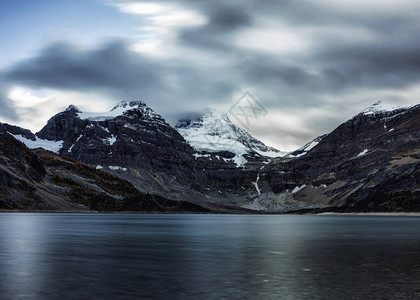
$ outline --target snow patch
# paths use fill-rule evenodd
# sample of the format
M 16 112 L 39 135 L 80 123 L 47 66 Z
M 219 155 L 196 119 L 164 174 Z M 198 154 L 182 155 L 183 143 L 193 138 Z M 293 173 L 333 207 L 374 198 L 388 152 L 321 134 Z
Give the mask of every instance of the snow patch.
M 382 101 L 378 101 L 372 105 L 361 112 L 361 114 L 366 115 L 373 115 L 385 112 L 391 112 L 396 110 L 407 109 L 408 109 L 413 107 L 419 104 L 417 104 L 401 106 L 399 106 L 386 102 Z
M 77 112 L 79 118 L 86 120 L 94 121 L 98 122 L 103 121 L 114 119 L 119 116 L 126 115 L 127 111 L 135 110 L 139 111 L 144 119 L 148 119 L 149 121 L 153 121 L 159 123 L 164 122 L 164 119 L 150 108 L 146 104 L 141 101 L 133 101 L 129 102 L 125 101 L 122 101 L 114 107 L 111 111 L 107 112 L 98 113 L 84 112 Z
M 315 147 L 315 146 L 319 144 L 319 141 L 312 141 L 305 149 L 306 152 L 310 150 Z
M 58 154 L 61 149 L 62 149 L 64 141 L 53 141 L 41 139 L 35 136 L 36 140 L 34 141 L 26 138 L 21 135 L 17 135 L 11 134 L 14 138 L 25 144 L 29 149 L 43 148 L 44 149 Z
M 119 167 L 121 166 L 108 166 L 109 169 L 114 171 L 118 170 L 127 171 L 127 168 Z
M 261 190 L 258 185 L 258 183 L 260 176 L 259 178 L 259 174 L 258 172 L 257 177 L 255 182 L 252 182 L 252 183 L 254 186 L 257 192 L 257 195 L 260 196 L 261 194 Z
M 232 159 L 235 164 L 236 162 L 237 167 L 239 167 L 244 166 L 247 162 L 247 160 L 241 155 L 237 155 Z
M 307 187 L 307 186 L 308 185 L 304 184 L 300 186 L 297 186 L 293 189 L 291 193 L 294 194 Z
M 137 126 L 129 123 L 125 123 L 123 127 L 136 131 L 138 129 Z
M 357 155 L 359 157 L 365 155 L 368 151 L 368 149 L 365 149 Z
M 97 168 L 95 169 L 100 170 L 104 168 L 100 165 L 99 165 L 95 167 Z
M 192 155 L 196 158 L 194 159 L 197 160 L 197 158 L 208 158 L 212 155 L 208 154 L 203 154 L 195 153 Z
M 112 136 L 104 139 L 102 139 L 102 142 L 111 146 L 117 141 L 117 137 L 113 135 L 110 135 Z
M 248 161 L 241 155 L 236 155 L 235 157 L 231 158 L 221 158 L 226 162 L 231 162 L 235 163 L 238 168 L 244 166 Z
M 103 130 L 108 133 L 110 133 L 109 129 L 105 127 L 99 125 L 99 127 Z
M 289 154 L 287 157 L 294 158 L 300 157 L 305 155 L 316 146 L 320 143 L 320 141 L 327 135 L 323 135 L 316 138 L 310 142 L 309 142 L 302 147 L 295 151 L 293 152 L 297 152 L 297 151 L 301 152 L 301 153 L 294 155 Z

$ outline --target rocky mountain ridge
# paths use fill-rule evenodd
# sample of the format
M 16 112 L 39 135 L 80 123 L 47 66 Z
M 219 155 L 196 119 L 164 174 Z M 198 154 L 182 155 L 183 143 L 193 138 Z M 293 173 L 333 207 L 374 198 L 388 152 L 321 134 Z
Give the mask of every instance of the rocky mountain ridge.
M 285 212 L 303 210 L 372 210 L 381 211 L 420 210 L 419 192 L 420 105 L 405 107 L 384 107 L 384 103 L 377 103 L 336 128 L 329 134 L 320 137 L 287 156 L 271 157 L 261 155 L 266 146 L 232 125 L 228 117 L 216 112 L 209 112 L 197 120 L 185 120 L 173 128 L 159 115 L 142 102 L 122 102 L 110 112 L 102 114 L 86 114 L 73 106 L 51 118 L 43 129 L 35 135 L 26 130 L 5 124 L 0 129 L 25 143 L 31 148 L 41 144 L 67 158 L 90 166 L 95 170 L 110 174 L 128 182 L 138 191 L 173 201 L 183 201 L 215 211 Z M 209 136 L 221 141 L 236 142 L 234 150 L 228 152 L 222 142 L 214 147 Z M 200 148 L 199 140 L 206 142 Z

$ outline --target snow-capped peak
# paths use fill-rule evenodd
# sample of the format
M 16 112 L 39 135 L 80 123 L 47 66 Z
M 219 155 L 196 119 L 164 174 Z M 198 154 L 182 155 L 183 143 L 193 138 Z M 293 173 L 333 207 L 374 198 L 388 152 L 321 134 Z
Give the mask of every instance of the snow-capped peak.
M 255 152 L 261 155 L 274 157 L 286 154 L 272 147 L 268 147 L 260 141 L 251 136 L 249 133 L 232 123 L 227 114 L 212 108 L 208 108 L 202 116 L 194 120 L 182 120 L 177 123 L 175 127 L 178 131 L 193 148 L 198 151 L 213 152 L 220 152 L 227 151 L 238 155 L 249 154 Z
M 109 112 L 96 113 L 92 113 L 82 112 L 78 111 L 78 116 L 82 119 L 93 121 L 103 121 L 115 118 L 119 116 L 126 115 L 130 111 L 135 111 L 140 112 L 143 118 L 150 121 L 157 121 L 161 122 L 164 121 L 160 115 L 155 112 L 142 101 L 132 101 L 128 102 L 126 101 L 122 101 L 115 105 Z
M 226 113 L 225 113 L 213 108 L 207 108 L 204 115 L 203 114 L 203 118 L 205 118 L 213 120 L 222 120 L 222 121 L 227 123 L 231 123 L 231 121 Z
M 113 111 L 123 108 L 122 109 L 128 108 L 126 107 L 133 108 L 148 107 L 147 106 L 144 102 L 140 101 L 132 101 L 128 102 L 126 101 L 122 101 L 119 103 L 110 110 Z
M 400 106 L 384 101 L 378 101 L 367 108 L 361 112 L 361 114 L 366 115 L 373 115 L 382 113 L 386 112 L 390 112 L 398 110 L 408 109 L 417 105 L 419 104 L 410 105 Z

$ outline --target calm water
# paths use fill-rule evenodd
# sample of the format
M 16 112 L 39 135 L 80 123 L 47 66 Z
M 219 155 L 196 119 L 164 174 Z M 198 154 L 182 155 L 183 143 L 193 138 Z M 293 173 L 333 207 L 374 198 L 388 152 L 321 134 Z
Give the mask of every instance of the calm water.
M 311 216 L 175 215 L 36 214 L 12 214 L 0 214 L 0 299 L 335 299 L 420 299 L 420 218 L 412 217 Z

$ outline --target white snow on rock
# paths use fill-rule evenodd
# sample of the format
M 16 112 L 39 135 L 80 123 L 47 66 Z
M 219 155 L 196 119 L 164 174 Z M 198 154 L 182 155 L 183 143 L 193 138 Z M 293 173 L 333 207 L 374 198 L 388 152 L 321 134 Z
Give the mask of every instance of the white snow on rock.
M 310 150 L 315 147 L 315 146 L 319 144 L 319 141 L 312 141 L 305 149 L 306 152 Z
M 247 162 L 247 160 L 241 155 L 237 155 L 231 160 L 238 166 L 236 167 L 241 167 L 245 165 Z
M 102 139 L 102 142 L 109 145 L 113 145 L 117 140 L 117 137 L 113 135 L 110 135 L 112 136 L 104 139 Z
M 359 157 L 365 155 L 368 151 L 368 149 L 365 149 L 357 155 Z
M 252 183 L 254 186 L 257 192 L 257 195 L 260 196 L 261 194 L 261 190 L 258 185 L 259 178 L 259 174 L 258 172 L 257 177 L 255 182 L 252 182 Z
M 104 168 L 100 165 L 99 165 L 95 167 L 97 168 L 95 169 L 100 170 Z
M 236 155 L 235 157 L 231 158 L 224 158 L 222 157 L 223 160 L 228 163 L 228 162 L 232 162 L 236 164 L 237 168 L 242 167 L 248 162 L 242 155 Z
M 327 135 L 323 135 L 316 138 L 310 142 L 306 144 L 302 147 L 295 151 L 293 152 L 297 152 L 299 153 L 294 155 L 292 154 L 288 154 L 287 157 L 294 158 L 300 157 L 307 154 L 307 153 L 320 143 L 320 141 Z
M 293 189 L 291 193 L 294 194 L 307 187 L 307 186 L 308 185 L 304 184 L 301 186 L 297 186 Z
M 43 148 L 44 149 L 58 154 L 61 149 L 62 149 L 64 141 L 52 141 L 41 139 L 37 137 L 35 141 L 33 141 L 24 137 L 20 135 L 15 135 L 11 134 L 14 138 L 25 144 L 29 149 Z
M 136 125 L 128 123 L 124 124 L 124 127 L 135 131 L 139 128 L 136 126 Z
M 249 133 L 232 123 L 227 114 L 214 109 L 209 108 L 201 117 L 195 120 L 187 120 L 179 121 L 175 127 L 176 129 L 194 149 L 200 152 L 204 151 L 209 152 L 219 152 L 228 151 L 239 156 L 253 152 L 263 156 L 278 157 L 284 156 L 286 153 L 265 145 L 260 141 L 251 136 Z
M 209 158 L 212 156 L 209 154 L 203 154 L 195 153 L 192 155 L 196 158 L 194 159 L 197 160 L 197 158 Z
M 122 101 L 114 107 L 111 111 L 107 112 L 93 113 L 95 112 L 82 112 L 77 108 L 79 118 L 92 121 L 104 121 L 116 118 L 116 117 L 127 114 L 128 111 L 135 110 L 141 112 L 143 118 L 149 121 L 162 123 L 164 120 L 161 116 L 154 111 L 143 102 L 141 101 L 134 101 L 128 102 L 126 101 Z M 69 107 L 75 107 L 71 106 Z
M 391 112 L 396 110 L 407 109 L 411 108 L 419 104 L 400 106 L 388 102 L 382 101 L 378 101 L 372 105 L 361 112 L 361 114 L 368 115 L 372 115 L 381 113 L 386 112 Z
M 127 168 L 124 168 L 120 166 L 108 166 L 109 169 L 114 171 L 118 170 L 127 171 Z
M 101 129 L 108 133 L 110 133 L 109 129 L 105 127 L 98 125 Z

